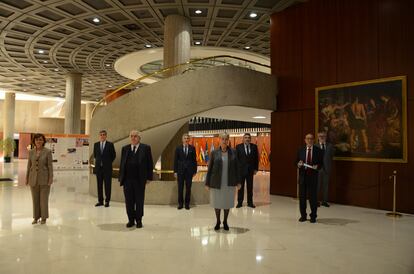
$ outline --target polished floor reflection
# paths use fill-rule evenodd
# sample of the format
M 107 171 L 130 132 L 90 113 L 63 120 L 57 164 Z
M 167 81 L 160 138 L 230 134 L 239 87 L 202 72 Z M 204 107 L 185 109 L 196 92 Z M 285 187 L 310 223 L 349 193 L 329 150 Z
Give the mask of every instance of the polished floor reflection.
M 47 225 L 31 225 L 32 213 L 30 191 L 24 185 L 25 160 L 11 164 L 0 163 L 1 178 L 9 178 L 13 181 L 0 181 L 0 274 L 37 273 L 89 273 L 173 273 L 320 273 L 334 274 L 357 273 L 380 273 L 395 274 L 414 273 L 414 216 L 407 215 L 397 221 L 384 216 L 384 211 L 338 205 L 320 209 L 318 224 L 298 223 L 298 202 L 290 198 L 268 195 L 269 174 L 260 174 L 256 177 L 255 194 L 257 208 L 232 209 L 229 219 L 230 231 L 214 231 L 214 212 L 208 205 L 194 207 L 190 210 L 178 210 L 172 206 L 145 206 L 144 229 L 125 229 L 126 216 L 123 204 L 113 202 L 109 208 L 94 208 L 96 199 L 88 195 L 88 174 L 84 171 L 61 171 L 55 173 L 55 180 L 50 197 L 50 218 Z

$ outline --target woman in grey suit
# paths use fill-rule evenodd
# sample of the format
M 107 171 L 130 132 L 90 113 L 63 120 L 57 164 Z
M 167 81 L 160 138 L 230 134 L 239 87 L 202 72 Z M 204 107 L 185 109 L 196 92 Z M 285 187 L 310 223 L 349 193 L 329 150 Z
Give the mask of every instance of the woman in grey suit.
M 39 133 L 34 135 L 32 144 L 34 144 L 34 148 L 29 153 L 26 177 L 26 185 L 30 185 L 33 203 L 33 220 L 32 224 L 36 224 L 41 217 L 41 224 L 45 224 L 46 220 L 49 216 L 48 211 L 48 202 L 50 190 L 50 187 L 53 181 L 53 176 L 52 155 L 51 150 L 44 147 L 46 140 L 44 135 Z
M 217 221 L 214 229 L 219 231 L 221 222 L 220 218 L 221 210 L 222 208 L 224 211 L 224 215 L 223 226 L 224 230 L 230 230 L 227 221 L 230 208 L 234 208 L 234 201 L 236 189 L 240 189 L 241 186 L 238 168 L 238 163 L 235 150 L 231 149 L 229 146 L 229 136 L 226 132 L 220 135 L 220 148 L 212 152 L 208 167 L 205 185 L 206 185 L 206 189 L 210 191 L 210 204 L 215 210 L 216 217 Z

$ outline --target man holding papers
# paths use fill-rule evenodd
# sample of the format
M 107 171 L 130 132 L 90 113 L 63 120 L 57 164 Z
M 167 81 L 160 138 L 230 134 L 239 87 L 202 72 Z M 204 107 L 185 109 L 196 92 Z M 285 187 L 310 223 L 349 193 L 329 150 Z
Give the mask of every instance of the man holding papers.
M 323 159 L 323 152 L 318 147 L 314 145 L 314 136 L 311 134 L 307 134 L 305 137 L 305 141 L 306 145 L 300 149 L 297 154 L 296 164 L 299 170 L 299 188 L 300 210 L 301 216 L 298 222 L 304 222 L 307 220 L 306 203 L 307 197 L 309 194 L 309 200 L 311 209 L 310 220 L 311 223 L 315 223 L 317 215 L 317 197 L 318 175 L 318 170 L 322 169 Z

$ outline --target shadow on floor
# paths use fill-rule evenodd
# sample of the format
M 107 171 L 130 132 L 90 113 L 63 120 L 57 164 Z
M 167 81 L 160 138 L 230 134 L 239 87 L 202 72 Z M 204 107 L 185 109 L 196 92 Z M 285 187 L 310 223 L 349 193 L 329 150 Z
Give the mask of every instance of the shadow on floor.
M 221 226 L 221 229 L 217 231 L 214 230 L 214 228 L 208 229 L 214 232 L 226 234 L 242 234 L 246 233 L 251 230 L 250 229 L 238 227 L 230 227 L 230 229 L 229 231 L 225 231 Z
M 320 218 L 316 221 L 319 223 L 327 225 L 338 226 L 344 226 L 348 224 L 354 223 L 358 223 L 361 221 L 348 219 L 336 218 Z

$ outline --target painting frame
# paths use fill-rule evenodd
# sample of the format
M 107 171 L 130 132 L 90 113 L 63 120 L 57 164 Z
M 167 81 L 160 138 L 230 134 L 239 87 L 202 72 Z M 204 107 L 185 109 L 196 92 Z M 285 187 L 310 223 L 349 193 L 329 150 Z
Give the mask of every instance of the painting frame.
M 331 123 L 327 126 L 322 124 L 323 130 L 320 128 L 321 124 L 320 118 L 326 119 L 326 112 L 321 113 L 322 107 L 332 100 L 336 100 L 334 105 L 342 108 L 345 117 L 351 111 L 344 111 L 351 105 L 352 116 L 354 117 L 353 121 L 357 120 L 354 114 L 358 104 L 364 106 L 364 102 L 358 102 L 358 97 L 366 97 L 375 93 L 372 88 L 390 85 L 394 83 L 401 83 L 401 88 L 398 95 L 392 94 L 396 104 L 394 113 L 398 110 L 399 116 L 395 120 L 399 127 L 395 127 L 398 137 L 399 143 L 393 142 L 386 143 L 383 139 L 377 142 L 381 143 L 378 147 L 383 147 L 383 143 L 389 147 L 394 144 L 394 152 L 393 157 L 387 156 L 387 152 L 381 155 L 381 152 L 374 152 L 380 155 L 368 156 L 371 152 L 369 145 L 374 146 L 368 142 L 368 133 L 361 134 L 362 130 L 358 130 L 361 141 L 362 145 L 358 145 L 359 150 L 361 146 L 365 146 L 365 157 L 363 152 L 353 153 L 354 143 L 359 137 L 355 138 L 355 129 L 348 126 L 351 130 L 350 134 L 352 138 L 348 138 L 348 143 L 344 142 L 349 151 L 346 152 L 350 155 L 341 155 L 342 151 L 335 153 L 334 160 L 351 161 L 377 162 L 396 163 L 408 163 L 407 117 L 407 76 L 395 76 L 391 77 L 362 81 L 351 82 L 320 87 L 315 88 L 315 133 L 331 130 Z M 385 91 L 378 91 L 378 98 L 383 99 Z M 370 97 L 370 103 L 365 105 L 371 105 L 375 106 L 375 98 Z M 370 125 L 365 115 L 365 124 L 366 128 Z M 354 98 L 354 102 L 344 99 L 345 97 Z M 342 105 L 337 104 L 341 100 L 336 97 L 342 97 Z M 395 144 L 398 144 L 403 147 L 395 148 Z M 375 119 L 375 109 L 372 114 Z M 390 94 L 395 91 L 386 91 Z M 386 127 L 381 131 L 387 131 Z M 379 139 L 378 135 L 372 135 Z M 393 89 L 400 88 L 399 85 Z M 338 146 L 338 142 L 333 144 Z M 335 117 L 335 113 L 332 117 Z

